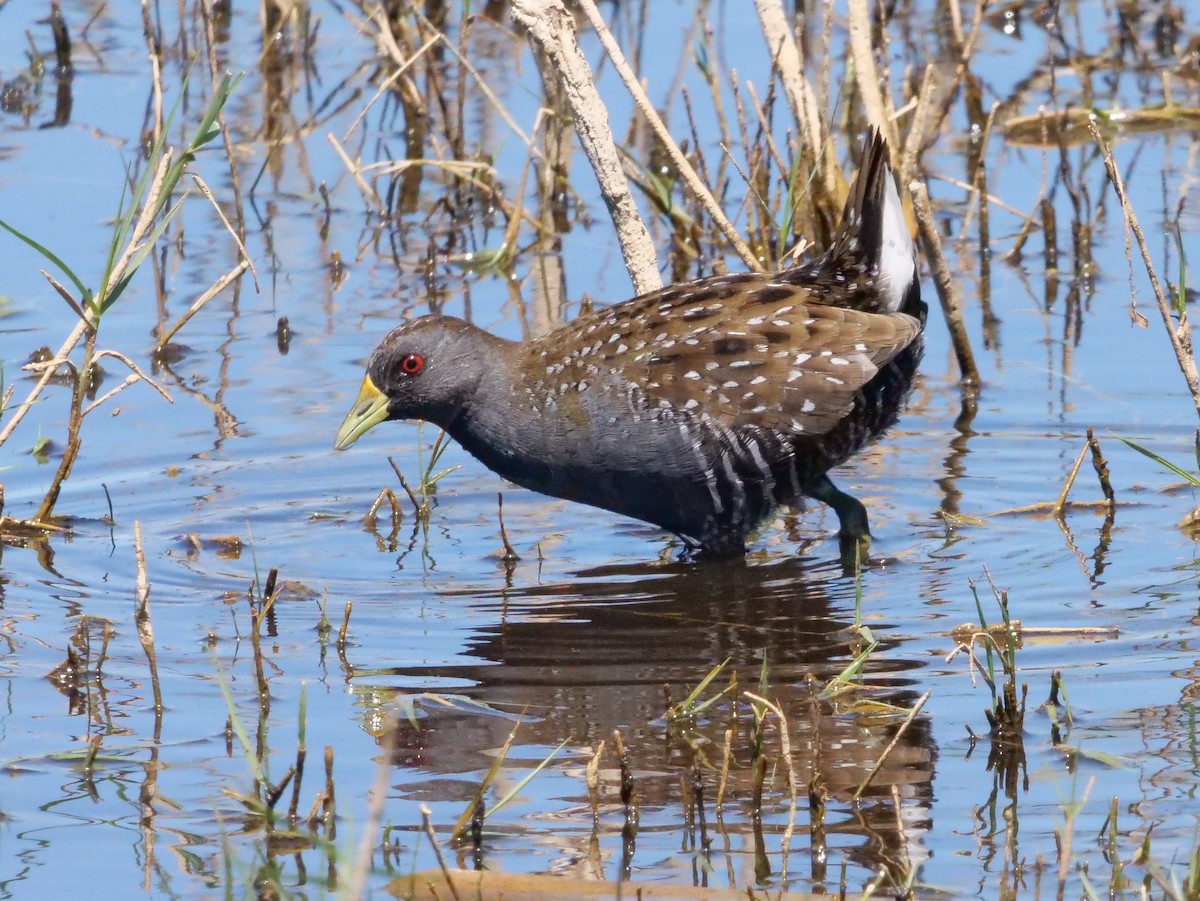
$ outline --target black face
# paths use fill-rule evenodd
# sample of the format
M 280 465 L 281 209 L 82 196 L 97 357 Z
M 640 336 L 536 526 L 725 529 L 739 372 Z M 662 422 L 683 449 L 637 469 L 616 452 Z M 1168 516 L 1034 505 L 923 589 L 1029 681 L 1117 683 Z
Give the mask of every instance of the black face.
M 428 380 L 424 377 L 431 358 L 424 348 L 414 349 L 421 343 L 393 332 L 379 346 L 372 354 L 367 367 L 367 376 L 388 399 L 389 419 L 419 418 L 424 386 Z
M 482 363 L 477 330 L 458 319 L 438 316 L 425 316 L 406 323 L 388 334 L 372 354 L 367 367 L 367 377 L 388 400 L 388 419 L 424 419 L 442 426 L 457 415 L 468 398 Z
M 402 347 L 382 346 L 373 354 L 368 367 L 368 375 L 378 388 L 390 398 L 397 400 L 412 396 L 426 367 L 426 359 L 425 354 Z

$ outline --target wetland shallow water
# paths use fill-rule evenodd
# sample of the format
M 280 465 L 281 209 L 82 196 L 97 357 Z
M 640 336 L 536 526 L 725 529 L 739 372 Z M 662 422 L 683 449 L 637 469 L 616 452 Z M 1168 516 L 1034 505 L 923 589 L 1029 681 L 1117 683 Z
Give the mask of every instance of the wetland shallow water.
M 357 6 L 310 4 L 308 24 L 286 23 L 265 52 L 256 10 L 235 3 L 216 47 L 223 66 L 246 75 L 225 110 L 246 198 L 247 248 L 259 276 L 219 295 L 181 330 L 169 358 L 153 356 L 154 333 L 238 260 L 226 230 L 195 195 L 101 326 L 100 346 L 124 352 L 172 394 L 173 404 L 137 383 L 86 417 L 79 458 L 57 504 L 70 529 L 42 538 L 5 534 L 0 565 L 0 897 L 249 895 L 270 885 L 306 898 L 344 889 L 363 829 L 375 849 L 367 886 L 380 898 L 391 875 L 436 864 L 420 822 L 423 803 L 450 860 L 514 873 L 857 893 L 874 878 L 987 898 L 1056 890 L 1055 832 L 1074 835 L 1067 894 L 1110 880 L 1106 819 L 1115 800 L 1118 857 L 1129 864 L 1148 832 L 1155 865 L 1180 871 L 1196 845 L 1200 759 L 1194 728 L 1200 609 L 1196 544 L 1177 524 L 1196 504 L 1191 490 L 1113 437 L 1127 436 L 1194 471 L 1194 409 L 1140 269 L 1127 263 L 1121 216 L 1093 145 L 1046 150 L 1005 142 L 1001 118 L 1069 104 L 1138 107 L 1163 101 L 1161 72 L 1099 65 L 1122 33 L 1109 3 L 1072 3 L 1064 34 L 1078 67 L 1047 78 L 1048 32 L 1031 16 L 1015 34 L 998 18 L 983 27 L 972 63 L 986 104 L 1004 104 L 987 140 L 990 246 L 980 252 L 978 215 L 961 183 L 974 132 L 959 100 L 924 160 L 982 374 L 977 410 L 966 414 L 942 314 L 932 310 L 925 363 L 909 408 L 887 438 L 838 471 L 839 483 L 867 503 L 882 565 L 848 575 L 837 560 L 836 520 L 819 505 L 778 519 L 740 562 L 683 563 L 677 541 L 646 525 L 514 489 L 451 446 L 427 526 L 416 523 L 386 457 L 415 479 L 435 430 L 387 423 L 341 455 L 330 446 L 375 341 L 403 316 L 440 308 L 514 338 L 631 292 L 618 248 L 585 162 L 575 159 L 562 251 L 517 254 L 510 279 L 453 262 L 501 246 L 505 218 L 484 202 L 447 214 L 447 176 L 428 169 L 409 208 L 389 222 L 370 209 L 327 134 L 363 165 L 406 157 L 403 112 L 386 94 L 358 119 L 391 70 Z M 153 94 L 140 13 L 131 4 L 61 3 L 75 40 L 66 114 L 50 67 L 37 77 L 25 53 L 53 46 L 43 4 L 0 3 L 0 218 L 49 246 L 90 279 L 102 268 L 126 167 L 136 165 Z M 686 113 L 669 102 L 677 78 L 700 96 L 696 21 L 714 23 L 720 68 L 765 87 L 769 61 L 749 2 L 681 3 L 606 7 L 620 41 L 641 47 L 641 72 L 683 137 Z M 1200 164 L 1192 131 L 1121 135 L 1113 148 L 1161 274 L 1178 281 L 1178 254 L 1200 260 L 1195 193 Z M 1025 629 L 1017 678 L 1030 686 L 1022 764 L 989 751 L 986 690 L 950 631 L 978 619 L 974 588 L 990 620 L 999 620 L 987 573 Z M 76 319 L 39 274 L 45 259 L 6 233 L 0 236 L 0 361 L 19 403 L 32 382 L 21 366 L 39 346 L 58 347 Z M 69 389 L 51 386 L 0 451 L 5 515 L 31 517 L 47 490 L 65 442 Z M 497 3 L 472 25 L 467 56 L 519 128 L 532 135 L 543 90 L 531 53 Z M 790 798 L 776 720 L 768 718 L 766 792 L 755 817 L 749 703 L 720 701 L 691 719 L 665 713 L 726 659 L 711 696 L 736 672 L 740 690 L 764 691 L 784 711 L 801 800 L 786 849 Z M 294 833 L 272 837 L 243 801 L 256 790 L 231 714 L 261 748 L 274 782 L 294 763 L 300 730 L 308 752 Z M 465 92 L 464 143 L 513 197 L 529 151 L 471 79 Z M 1057 497 L 1091 426 L 1100 438 L 1119 505 L 1109 528 L 1100 509 L 1010 513 Z M 452 847 L 447 836 L 519 719 L 520 727 L 486 799 L 492 804 L 563 743 L 554 760 L 485 823 L 481 850 Z M 1017 263 L 1003 261 L 1045 184 L 1058 215 L 1061 272 L 1051 280 L 1037 236 Z M 187 65 L 182 47 L 203 47 L 198 15 L 154 9 L 172 103 Z M 851 632 L 859 590 L 864 620 L 878 642 L 861 676 L 867 690 L 829 700 L 817 696 L 862 647 Z M 135 522 L 145 547 L 158 678 L 154 681 L 136 626 Z M 641 819 L 635 843 L 626 841 L 612 731 L 620 729 L 635 779 Z M 591 34 L 582 40 L 620 137 L 631 105 Z M 276 568 L 282 587 L 267 634 L 253 647 L 248 593 Z M 892 24 L 895 69 L 920 65 L 922 3 Z M 1149 14 L 1132 25 L 1130 58 L 1174 71 Z M 222 149 L 212 144 L 195 166 L 226 209 L 234 201 Z M 362 516 L 385 485 L 401 494 L 403 522 L 364 528 Z M 325 784 L 326 747 L 336 788 L 336 828 L 303 825 Z M 931 696 L 860 800 L 850 797 L 924 693 Z M 1074 721 L 1057 724 L 1041 707 L 1055 670 L 1063 673 Z M 1095 266 L 1079 279 L 1069 263 L 1078 198 Z M 199 62 L 176 131 L 195 127 L 207 75 Z M 598 826 L 594 826 L 584 769 L 603 740 Z M 545 302 L 535 270 L 562 264 L 563 308 Z M 726 728 L 736 733 L 720 826 L 714 812 Z M 816 784 L 828 795 L 824 832 L 815 837 L 805 795 Z M 699 762 L 710 845 L 699 842 L 691 770 Z M 388 769 L 380 823 L 371 824 L 367 795 L 381 765 Z M 1200 83 L 1182 76 L 1170 83 L 1175 103 L 1200 107 Z M 518 563 L 499 559 L 498 490 Z M 1086 461 L 1071 498 L 1090 502 L 1101 493 Z M 659 218 L 649 217 L 664 257 L 672 236 Z M 1131 284 L 1150 326 L 1130 322 Z M 101 393 L 125 377 L 110 357 Z M 343 645 L 336 638 L 347 603 L 353 604 Z M 433 135 L 427 153 L 449 154 Z

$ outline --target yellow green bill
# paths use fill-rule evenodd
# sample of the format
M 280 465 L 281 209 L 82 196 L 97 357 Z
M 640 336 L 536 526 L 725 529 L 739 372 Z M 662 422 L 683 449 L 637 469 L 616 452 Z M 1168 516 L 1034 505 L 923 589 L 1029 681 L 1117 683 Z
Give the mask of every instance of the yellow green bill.
M 388 398 L 376 386 L 368 375 L 364 379 L 357 398 L 338 431 L 334 445 L 335 450 L 345 450 L 373 427 L 388 418 Z

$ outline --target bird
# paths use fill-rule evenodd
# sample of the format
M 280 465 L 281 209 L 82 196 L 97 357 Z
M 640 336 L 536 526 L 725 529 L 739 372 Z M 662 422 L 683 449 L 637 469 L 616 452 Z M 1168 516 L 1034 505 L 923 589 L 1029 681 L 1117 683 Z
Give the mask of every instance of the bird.
M 810 261 L 774 272 L 722 274 L 676 284 L 592 311 L 530 341 L 510 342 L 457 317 L 433 314 L 409 319 L 387 334 L 370 355 L 360 390 L 336 436 L 334 448 L 345 450 L 381 421 L 419 419 L 437 425 L 481 463 L 515 485 L 651 523 L 684 539 L 685 552 L 715 557 L 739 556 L 778 507 L 816 498 L 836 511 L 842 554 L 863 552 L 872 538 L 864 504 L 837 488 L 828 474 L 892 426 L 909 391 L 923 352 L 927 306 L 921 299 L 917 253 L 901 204 L 885 138 L 873 128 L 865 140 L 859 171 L 827 251 Z

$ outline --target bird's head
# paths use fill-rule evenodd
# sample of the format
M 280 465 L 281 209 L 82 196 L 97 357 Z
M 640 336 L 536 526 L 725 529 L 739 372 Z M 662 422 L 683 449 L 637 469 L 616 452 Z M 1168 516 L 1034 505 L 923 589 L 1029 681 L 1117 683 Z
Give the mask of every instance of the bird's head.
M 446 429 L 470 401 L 485 370 L 488 353 L 496 339 L 474 326 L 457 318 L 441 316 L 424 316 L 397 327 L 383 339 L 370 356 L 359 394 L 337 433 L 334 449 L 345 449 L 376 425 L 387 420 L 424 419 Z

